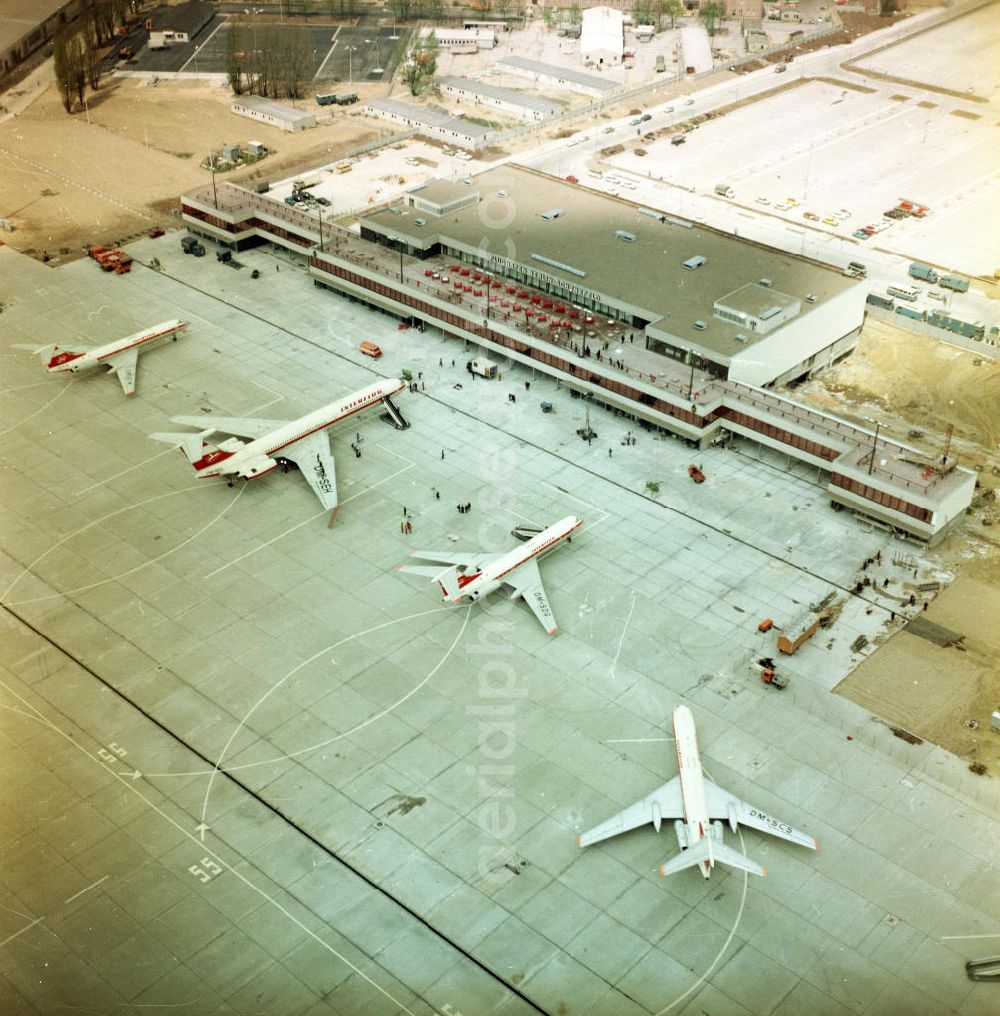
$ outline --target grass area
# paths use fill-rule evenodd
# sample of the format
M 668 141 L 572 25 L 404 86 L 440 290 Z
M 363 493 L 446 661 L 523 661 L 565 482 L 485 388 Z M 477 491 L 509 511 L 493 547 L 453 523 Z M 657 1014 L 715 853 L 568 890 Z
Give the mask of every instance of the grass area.
M 499 122 L 477 117 L 465 115 L 463 119 L 469 122 L 484 126 L 489 129 L 502 130 L 507 126 Z

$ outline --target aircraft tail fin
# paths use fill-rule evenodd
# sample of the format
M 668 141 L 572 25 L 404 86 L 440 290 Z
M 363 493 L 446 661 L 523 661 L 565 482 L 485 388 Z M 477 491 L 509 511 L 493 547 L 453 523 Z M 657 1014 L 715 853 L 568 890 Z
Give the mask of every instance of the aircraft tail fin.
M 705 836 L 696 844 L 661 866 L 661 875 L 665 877 L 676 873 L 687 868 L 706 864 L 722 863 L 766 878 L 766 868 L 716 839 L 710 843 L 710 836 Z M 702 873 L 707 879 L 709 872 L 702 868 Z
M 158 432 L 150 435 L 151 439 L 176 446 L 182 450 L 189 461 L 193 464 L 205 456 L 205 445 L 204 438 L 213 431 L 209 430 L 195 433 L 190 432 L 176 433 Z
M 28 351 L 38 356 L 47 362 L 55 355 L 59 348 L 54 344 L 41 345 L 25 344 L 15 344 L 13 348 Z

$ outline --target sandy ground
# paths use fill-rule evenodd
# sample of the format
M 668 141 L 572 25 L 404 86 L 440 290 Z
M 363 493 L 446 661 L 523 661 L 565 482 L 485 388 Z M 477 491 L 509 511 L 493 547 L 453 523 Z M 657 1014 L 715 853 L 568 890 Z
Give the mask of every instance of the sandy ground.
M 10 245 L 23 252 L 78 253 L 83 244 L 115 241 L 173 221 L 168 216 L 182 192 L 207 183 L 211 177 L 199 164 L 212 148 L 217 152 L 223 142 L 260 141 L 275 153 L 256 166 L 226 175 L 237 183 L 258 175 L 266 179 L 287 176 L 304 167 L 331 160 L 347 150 L 376 136 L 378 128 L 370 121 L 341 112 L 312 130 L 292 134 L 230 113 L 228 89 L 202 81 L 162 81 L 152 89 L 141 78 L 111 80 L 89 101 L 89 113 L 65 114 L 53 84 L 43 85 L 37 100 L 0 126 L 0 214 L 12 220 L 16 231 L 0 235 Z
M 936 599 L 923 617 L 966 636 L 960 646 L 945 648 L 905 631 L 887 642 L 839 685 L 836 691 L 909 732 L 941 746 L 995 773 L 1000 758 L 1000 735 L 990 729 L 991 711 L 1000 708 L 1000 628 L 994 622 L 1000 607 L 1000 592 L 995 585 L 961 576 Z M 978 726 L 966 726 L 970 720 Z
M 1000 735 L 990 731 L 990 713 L 1000 707 L 1000 627 L 995 623 L 1000 609 L 1000 500 L 996 499 L 1000 468 L 1000 364 L 870 319 L 855 353 L 823 377 L 796 389 L 796 397 L 854 420 L 879 419 L 886 433 L 933 453 L 941 454 L 947 425 L 955 426 L 951 452 L 967 468 L 981 467 L 979 491 L 965 525 L 932 554 L 943 568 L 960 576 L 931 602 L 925 617 L 965 635 L 964 649 L 944 649 L 908 633 L 892 637 L 840 685 L 837 691 L 895 724 L 974 762 L 981 762 L 993 776 L 1000 772 Z M 972 731 L 963 724 L 974 719 L 979 727 Z M 924 431 L 924 437 L 910 437 L 911 431 Z

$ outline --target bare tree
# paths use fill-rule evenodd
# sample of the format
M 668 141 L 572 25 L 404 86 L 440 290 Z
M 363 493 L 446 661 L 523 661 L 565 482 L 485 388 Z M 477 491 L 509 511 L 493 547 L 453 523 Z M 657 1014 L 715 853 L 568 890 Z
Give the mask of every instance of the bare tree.
M 123 22 L 125 13 L 132 5 L 126 0 L 84 0 L 83 8 L 84 22 L 93 43 L 97 48 L 114 38 L 114 32 L 117 25 Z
M 100 84 L 102 69 L 100 55 L 96 47 L 92 46 L 89 38 L 81 36 L 81 46 L 83 50 L 83 55 L 86 81 L 90 88 L 96 91 Z
M 412 49 L 408 60 L 402 65 L 402 79 L 409 87 L 412 95 L 417 95 L 427 80 L 433 77 L 436 70 L 436 62 L 439 46 L 435 33 L 431 32 L 428 36 Z
M 677 18 L 682 17 L 684 8 L 681 0 L 663 0 L 663 13 L 670 18 L 670 29 L 675 28 Z
M 241 95 L 244 89 L 244 77 L 248 72 L 248 61 L 247 54 L 248 42 L 252 37 L 252 33 L 242 20 L 231 19 L 227 25 L 225 47 L 224 64 L 230 87 L 235 95 Z
M 712 3 L 704 4 L 699 8 L 698 16 L 704 24 L 708 35 L 711 37 L 715 35 L 717 23 L 723 19 L 725 10 L 722 4 L 713 2 Z
M 78 69 L 82 61 L 82 49 L 78 35 L 69 35 L 64 26 L 59 25 L 54 40 L 54 75 L 65 111 L 70 114 L 73 108 Z

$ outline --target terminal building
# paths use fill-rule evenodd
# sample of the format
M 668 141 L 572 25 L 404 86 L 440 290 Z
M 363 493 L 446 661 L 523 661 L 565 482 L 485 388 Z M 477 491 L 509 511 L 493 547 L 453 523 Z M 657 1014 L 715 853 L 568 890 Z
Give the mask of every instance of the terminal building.
M 316 284 L 369 304 L 416 325 L 429 324 L 456 338 L 553 376 L 584 398 L 697 444 L 751 441 L 811 467 L 834 507 L 853 511 L 871 523 L 933 544 L 958 523 L 971 501 L 976 475 L 948 460 L 930 460 L 920 452 L 768 390 L 774 384 L 811 376 L 848 353 L 857 342 L 865 310 L 865 285 L 831 268 L 511 165 L 480 173 L 471 187 L 433 180 L 344 228 L 226 182 L 183 197 L 182 214 L 190 229 L 234 247 L 269 241 L 303 254 Z

